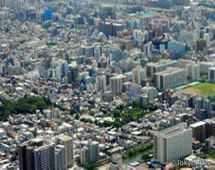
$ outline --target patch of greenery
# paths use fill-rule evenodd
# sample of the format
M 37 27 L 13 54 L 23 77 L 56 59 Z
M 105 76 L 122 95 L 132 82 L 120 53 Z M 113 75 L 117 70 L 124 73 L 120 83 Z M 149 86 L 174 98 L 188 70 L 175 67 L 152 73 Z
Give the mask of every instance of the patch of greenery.
M 198 153 L 197 156 L 203 159 L 211 159 L 215 160 L 215 149 L 210 149 L 209 151 L 205 152 Z
M 132 121 L 137 121 L 141 118 L 150 113 L 156 109 L 152 104 L 150 104 L 144 107 L 140 105 L 137 103 L 132 103 L 134 104 L 125 106 L 121 105 L 114 110 L 112 114 L 112 115 L 115 120 L 113 124 L 114 127 L 120 127 Z
M 141 154 L 145 155 L 143 157 L 147 156 L 146 155 L 148 156 L 152 151 L 153 145 L 151 144 L 146 144 L 142 146 L 138 146 L 133 148 L 128 149 L 123 155 L 123 159 L 127 159 L 136 155 L 137 154 L 143 153 Z
M 50 102 L 45 97 L 37 96 L 26 96 L 21 98 L 20 98 L 17 100 L 5 100 L 1 101 L 2 103 L 0 107 L 0 120 L 5 120 L 7 119 L 9 115 L 14 114 L 23 114 L 30 113 L 32 114 L 36 112 L 36 110 L 40 110 L 47 109 L 50 104 Z
M 213 149 L 209 151 L 208 154 L 208 158 L 213 159 L 215 159 L 215 149 Z
M 205 97 L 214 96 L 215 94 L 215 84 L 211 83 L 206 83 L 207 82 L 203 83 L 199 83 L 195 85 L 194 85 L 184 88 L 185 93 L 187 93 L 199 96 Z

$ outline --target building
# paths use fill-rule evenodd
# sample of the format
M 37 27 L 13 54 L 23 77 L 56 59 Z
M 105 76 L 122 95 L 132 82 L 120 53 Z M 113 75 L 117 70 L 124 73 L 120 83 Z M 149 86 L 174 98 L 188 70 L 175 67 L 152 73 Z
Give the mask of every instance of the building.
M 64 146 L 65 148 L 65 167 L 67 168 L 72 167 L 73 163 L 73 142 L 72 137 L 62 134 L 63 135 L 59 135 L 57 138 L 58 143 Z
M 190 126 L 192 129 L 192 135 L 194 139 L 200 141 L 200 142 L 204 141 L 207 137 L 206 132 L 206 122 L 201 121 L 196 123 L 190 125 Z
M 209 82 L 213 82 L 214 84 L 215 80 L 215 67 L 210 67 L 208 70 L 208 80 Z
M 154 153 L 155 159 L 156 159 L 162 162 L 168 162 L 177 160 L 186 156 L 192 153 L 192 129 L 190 128 L 186 128 L 186 124 L 184 123 L 182 123 L 172 127 L 156 133 L 155 135 L 154 142 Z
M 188 70 L 188 74 L 189 78 L 188 76 L 189 80 L 193 81 L 197 81 L 200 80 L 200 65 L 198 64 L 191 64 L 190 66 L 189 64 Z
M 6 3 L 6 0 L 0 0 L 0 8 L 5 7 Z
M 99 75 L 101 76 L 97 76 L 96 79 L 96 90 L 98 91 L 102 91 L 102 92 L 106 91 L 106 76 L 104 75 Z
M 156 73 L 156 87 L 160 90 L 164 90 L 168 89 L 175 88 L 178 86 L 185 84 L 187 81 L 187 73 L 186 69 L 181 68 L 177 68 L 169 67 L 169 68 L 163 71 Z
M 80 158 L 81 162 L 82 165 L 86 165 L 89 164 L 94 163 L 99 160 L 99 143 L 95 141 L 89 141 L 86 147 L 85 145 L 81 150 Z
M 66 163 L 65 156 L 65 147 L 62 145 L 57 145 L 55 148 L 55 170 L 64 170 L 68 169 L 66 167 L 65 161 Z
M 187 70 L 188 74 L 186 75 L 189 77 L 187 77 L 189 81 L 199 81 L 200 79 L 200 64 L 195 62 L 195 61 L 183 59 L 182 58 L 179 62 L 179 66 L 182 68 L 188 69 Z
M 139 64 L 137 67 L 132 70 L 132 78 L 134 83 L 141 85 L 145 78 L 146 78 L 145 71 Z
M 125 80 L 126 76 L 122 75 L 123 74 L 119 74 L 110 78 L 110 82 L 111 90 L 114 95 L 120 95 L 122 93 L 123 87 L 123 83 Z
M 78 66 L 76 62 L 71 62 L 73 63 L 69 64 L 68 77 L 68 82 L 71 83 L 75 83 L 77 80 L 79 75 Z
M 142 94 L 146 94 L 148 96 L 149 100 L 150 101 L 151 101 L 156 97 L 158 96 L 158 92 L 156 88 L 152 86 L 148 86 L 148 85 L 144 87 L 140 90 L 144 93 Z
M 20 170 L 54 170 L 55 166 L 54 160 L 55 158 L 55 146 L 54 144 L 44 140 L 37 138 L 35 138 L 19 146 L 18 149 L 19 166 Z
M 154 73 L 160 72 L 164 70 L 168 67 L 173 67 L 177 65 L 178 64 L 177 61 L 173 60 L 160 60 L 159 62 L 155 62 L 147 63 L 146 67 L 146 71 L 147 77 L 151 78 L 156 74 Z
M 209 67 L 210 68 L 215 66 L 215 64 L 212 60 L 212 62 L 206 61 L 208 62 L 200 62 L 200 74 L 208 74 Z
M 81 165 L 87 165 L 88 161 L 88 152 L 89 152 L 87 147 L 86 146 L 82 148 L 80 154 L 80 161 Z
M 111 164 L 109 170 L 123 170 L 123 165 L 122 156 L 118 154 L 116 154 L 112 156 Z

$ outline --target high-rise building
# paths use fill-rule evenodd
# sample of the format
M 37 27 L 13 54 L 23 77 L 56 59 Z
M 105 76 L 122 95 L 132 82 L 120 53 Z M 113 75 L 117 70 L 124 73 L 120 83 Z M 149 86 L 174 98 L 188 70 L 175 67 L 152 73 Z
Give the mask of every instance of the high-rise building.
M 69 64 L 68 78 L 68 82 L 71 83 L 75 83 L 77 79 L 79 74 L 78 71 L 78 66 L 76 62 L 71 62 L 73 63 Z
M 65 167 L 68 168 L 72 166 L 73 164 L 73 142 L 72 137 L 62 134 L 63 135 L 59 135 L 57 138 L 58 142 L 65 147 Z
M 213 82 L 214 84 L 215 80 L 215 67 L 210 67 L 208 71 L 208 80 L 209 82 Z
M 146 71 L 147 77 L 152 78 L 154 78 L 152 77 L 156 74 L 155 73 L 163 71 L 168 67 L 175 67 L 178 63 L 177 61 L 173 60 L 161 60 L 158 62 L 153 62 L 147 63 L 146 67 Z
M 156 159 L 162 162 L 168 162 L 177 160 L 186 156 L 192 153 L 192 129 L 186 127 L 186 123 L 180 123 L 180 124 L 156 133 L 154 139 L 154 153 L 155 159 Z
M 163 71 L 156 73 L 156 85 L 159 90 L 162 90 L 174 88 L 181 85 L 185 84 L 187 81 L 187 73 L 186 69 L 180 68 L 175 68 L 171 67 Z
M 80 160 L 81 158 L 81 164 L 84 165 L 91 163 L 94 163 L 99 160 L 99 143 L 95 141 L 89 141 L 86 147 L 85 145 L 81 150 Z
M 54 160 L 55 158 L 55 146 L 54 144 L 47 141 L 41 140 L 43 139 L 35 138 L 37 139 L 33 139 L 19 146 L 18 148 L 19 166 L 20 170 L 54 170 L 55 166 Z
M 145 71 L 140 65 L 138 66 L 132 70 L 133 80 L 134 83 L 138 84 L 142 85 L 141 84 L 146 77 L 145 72 Z
M 93 141 L 88 143 L 89 155 L 89 161 L 92 162 L 96 162 L 99 158 L 99 143 L 97 141 Z
M 80 161 L 82 165 L 86 165 L 88 162 L 88 152 L 89 152 L 87 147 L 86 146 L 82 148 L 80 154 Z
M 65 147 L 62 145 L 56 145 L 55 150 L 55 170 L 64 170 L 68 169 L 66 167 L 65 161 L 66 163 L 65 158 Z
M 152 86 L 148 86 L 148 85 L 144 87 L 143 87 L 141 91 L 148 96 L 149 100 L 150 101 L 152 101 L 157 95 L 158 97 L 158 92 L 156 88 Z
M 207 138 L 206 131 L 206 122 L 200 121 L 201 122 L 197 122 L 195 123 L 190 125 L 190 126 L 192 129 L 192 135 L 195 140 L 200 140 L 198 141 L 202 142 Z
M 96 79 L 96 90 L 98 91 L 102 91 L 103 93 L 106 89 L 106 76 L 104 75 L 99 75 L 101 76 L 97 76 Z
M 144 45 L 144 55 L 147 57 L 151 58 L 152 56 L 152 42 L 150 42 Z
M 6 0 L 0 0 L 0 8 L 5 7 L 6 3 Z
M 195 62 L 195 61 L 183 59 L 179 61 L 179 65 L 182 69 L 183 68 L 187 69 L 188 74 L 186 75 L 189 77 L 187 77 L 189 81 L 199 81 L 200 79 L 200 64 Z
M 125 76 L 121 74 L 114 76 L 110 78 L 110 80 L 111 90 L 114 95 L 120 95 L 122 93 L 123 87 L 123 83 L 125 80 L 126 76 Z

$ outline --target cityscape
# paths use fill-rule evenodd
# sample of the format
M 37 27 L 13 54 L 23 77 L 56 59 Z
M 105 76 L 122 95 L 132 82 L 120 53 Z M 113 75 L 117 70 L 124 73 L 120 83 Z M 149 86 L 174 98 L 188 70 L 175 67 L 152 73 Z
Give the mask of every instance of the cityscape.
M 0 170 L 215 170 L 215 0 L 0 0 Z

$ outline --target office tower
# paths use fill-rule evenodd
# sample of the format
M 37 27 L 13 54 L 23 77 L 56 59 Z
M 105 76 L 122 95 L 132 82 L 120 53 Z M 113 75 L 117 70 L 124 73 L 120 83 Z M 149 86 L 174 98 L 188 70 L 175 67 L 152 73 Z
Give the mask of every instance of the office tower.
M 213 82 L 214 84 L 215 80 L 215 67 L 210 67 L 208 70 L 208 80 L 209 82 Z
M 133 80 L 134 83 L 141 85 L 141 84 L 146 77 L 145 72 L 145 71 L 139 64 L 137 67 L 132 70 Z
M 191 64 L 189 68 L 188 66 L 188 75 L 191 75 L 189 76 L 190 80 L 195 81 L 201 80 L 200 79 L 200 65 L 198 64 L 192 64 L 192 66 Z
M 0 8 L 5 7 L 6 3 L 6 0 L 0 0 Z
M 206 61 L 208 62 L 203 61 L 205 62 L 200 62 L 200 73 L 203 74 L 208 74 L 209 68 L 214 67 L 215 67 L 215 63 L 213 62 Z
M 56 145 L 55 150 L 55 170 L 64 170 L 68 169 L 66 167 L 65 161 L 66 163 L 65 156 L 65 147 L 62 145 Z
M 150 42 L 144 45 L 144 56 L 148 57 L 149 58 L 153 57 L 152 56 L 152 42 Z
M 154 153 L 155 159 L 156 159 L 162 162 L 168 162 L 177 160 L 186 156 L 192 153 L 192 129 L 190 128 L 186 128 L 186 124 L 184 123 L 180 123 L 180 124 L 156 133 L 154 139 Z
M 5 2 L 5 6 L 12 9 L 16 11 L 18 11 L 22 10 L 26 3 L 25 0 L 6 0 Z
M 69 68 L 67 69 L 69 69 L 68 74 L 68 82 L 71 83 L 75 83 L 78 78 L 79 73 L 78 70 L 78 66 L 76 62 L 71 62 L 73 63 L 69 64 Z
M 81 165 L 86 165 L 88 162 L 88 152 L 89 152 L 87 147 L 85 145 L 81 150 L 80 155 L 80 159 Z
M 164 70 L 168 67 L 175 67 L 178 63 L 177 61 L 173 60 L 160 60 L 159 62 L 155 62 L 147 63 L 146 67 L 146 71 L 147 77 L 151 78 L 153 77 L 155 73 L 160 72 Z
M 100 75 L 96 77 L 96 90 L 98 91 L 102 91 L 103 93 L 106 89 L 106 76 L 104 75 Z
M 206 136 L 206 122 L 200 121 L 201 122 L 197 122 L 195 123 L 190 125 L 190 126 L 192 129 L 192 135 L 195 140 L 200 140 L 198 141 L 203 142 L 206 138 L 207 134 Z
M 54 165 L 55 167 L 54 160 L 55 157 L 54 154 L 55 145 L 47 141 L 41 140 L 43 139 L 35 138 L 37 139 L 33 139 L 19 146 L 18 149 L 19 166 L 20 170 L 54 170 Z
M 144 87 L 141 89 L 142 92 L 148 96 L 149 101 L 151 101 L 156 97 L 158 96 L 158 92 L 156 88 L 152 86 L 148 86 L 148 85 Z
M 89 155 L 89 161 L 92 162 L 96 162 L 99 158 L 99 143 L 95 141 L 90 142 L 88 143 Z
M 114 76 L 110 78 L 110 82 L 111 90 L 114 95 L 120 95 L 122 92 L 123 82 L 124 82 L 126 77 L 124 75 L 120 74 L 115 76 Z
M 63 80 L 63 78 L 67 77 L 69 69 L 69 67 L 66 61 L 62 59 L 55 59 L 54 61 L 53 59 L 51 65 L 52 69 L 51 67 L 52 71 L 52 77 L 54 80 L 61 81 Z
M 68 168 L 72 166 L 73 164 L 73 144 L 72 137 L 62 134 L 63 135 L 59 135 L 57 138 L 58 143 L 64 146 L 65 148 L 65 164 L 66 168 Z
M 179 68 L 175 68 L 171 67 L 163 71 L 156 73 L 156 87 L 160 90 L 164 90 L 168 89 L 175 88 L 178 86 L 185 84 L 187 81 L 187 71 L 185 69 Z
M 85 145 L 81 150 L 81 156 L 80 154 L 81 159 L 81 163 L 82 165 L 86 165 L 90 163 L 94 163 L 99 160 L 99 143 L 95 141 L 89 141 L 86 147 Z
M 179 60 L 179 67 L 187 69 L 187 76 L 189 77 L 187 77 L 189 81 L 196 81 L 200 80 L 200 64 L 195 62 L 195 61 L 183 59 Z

